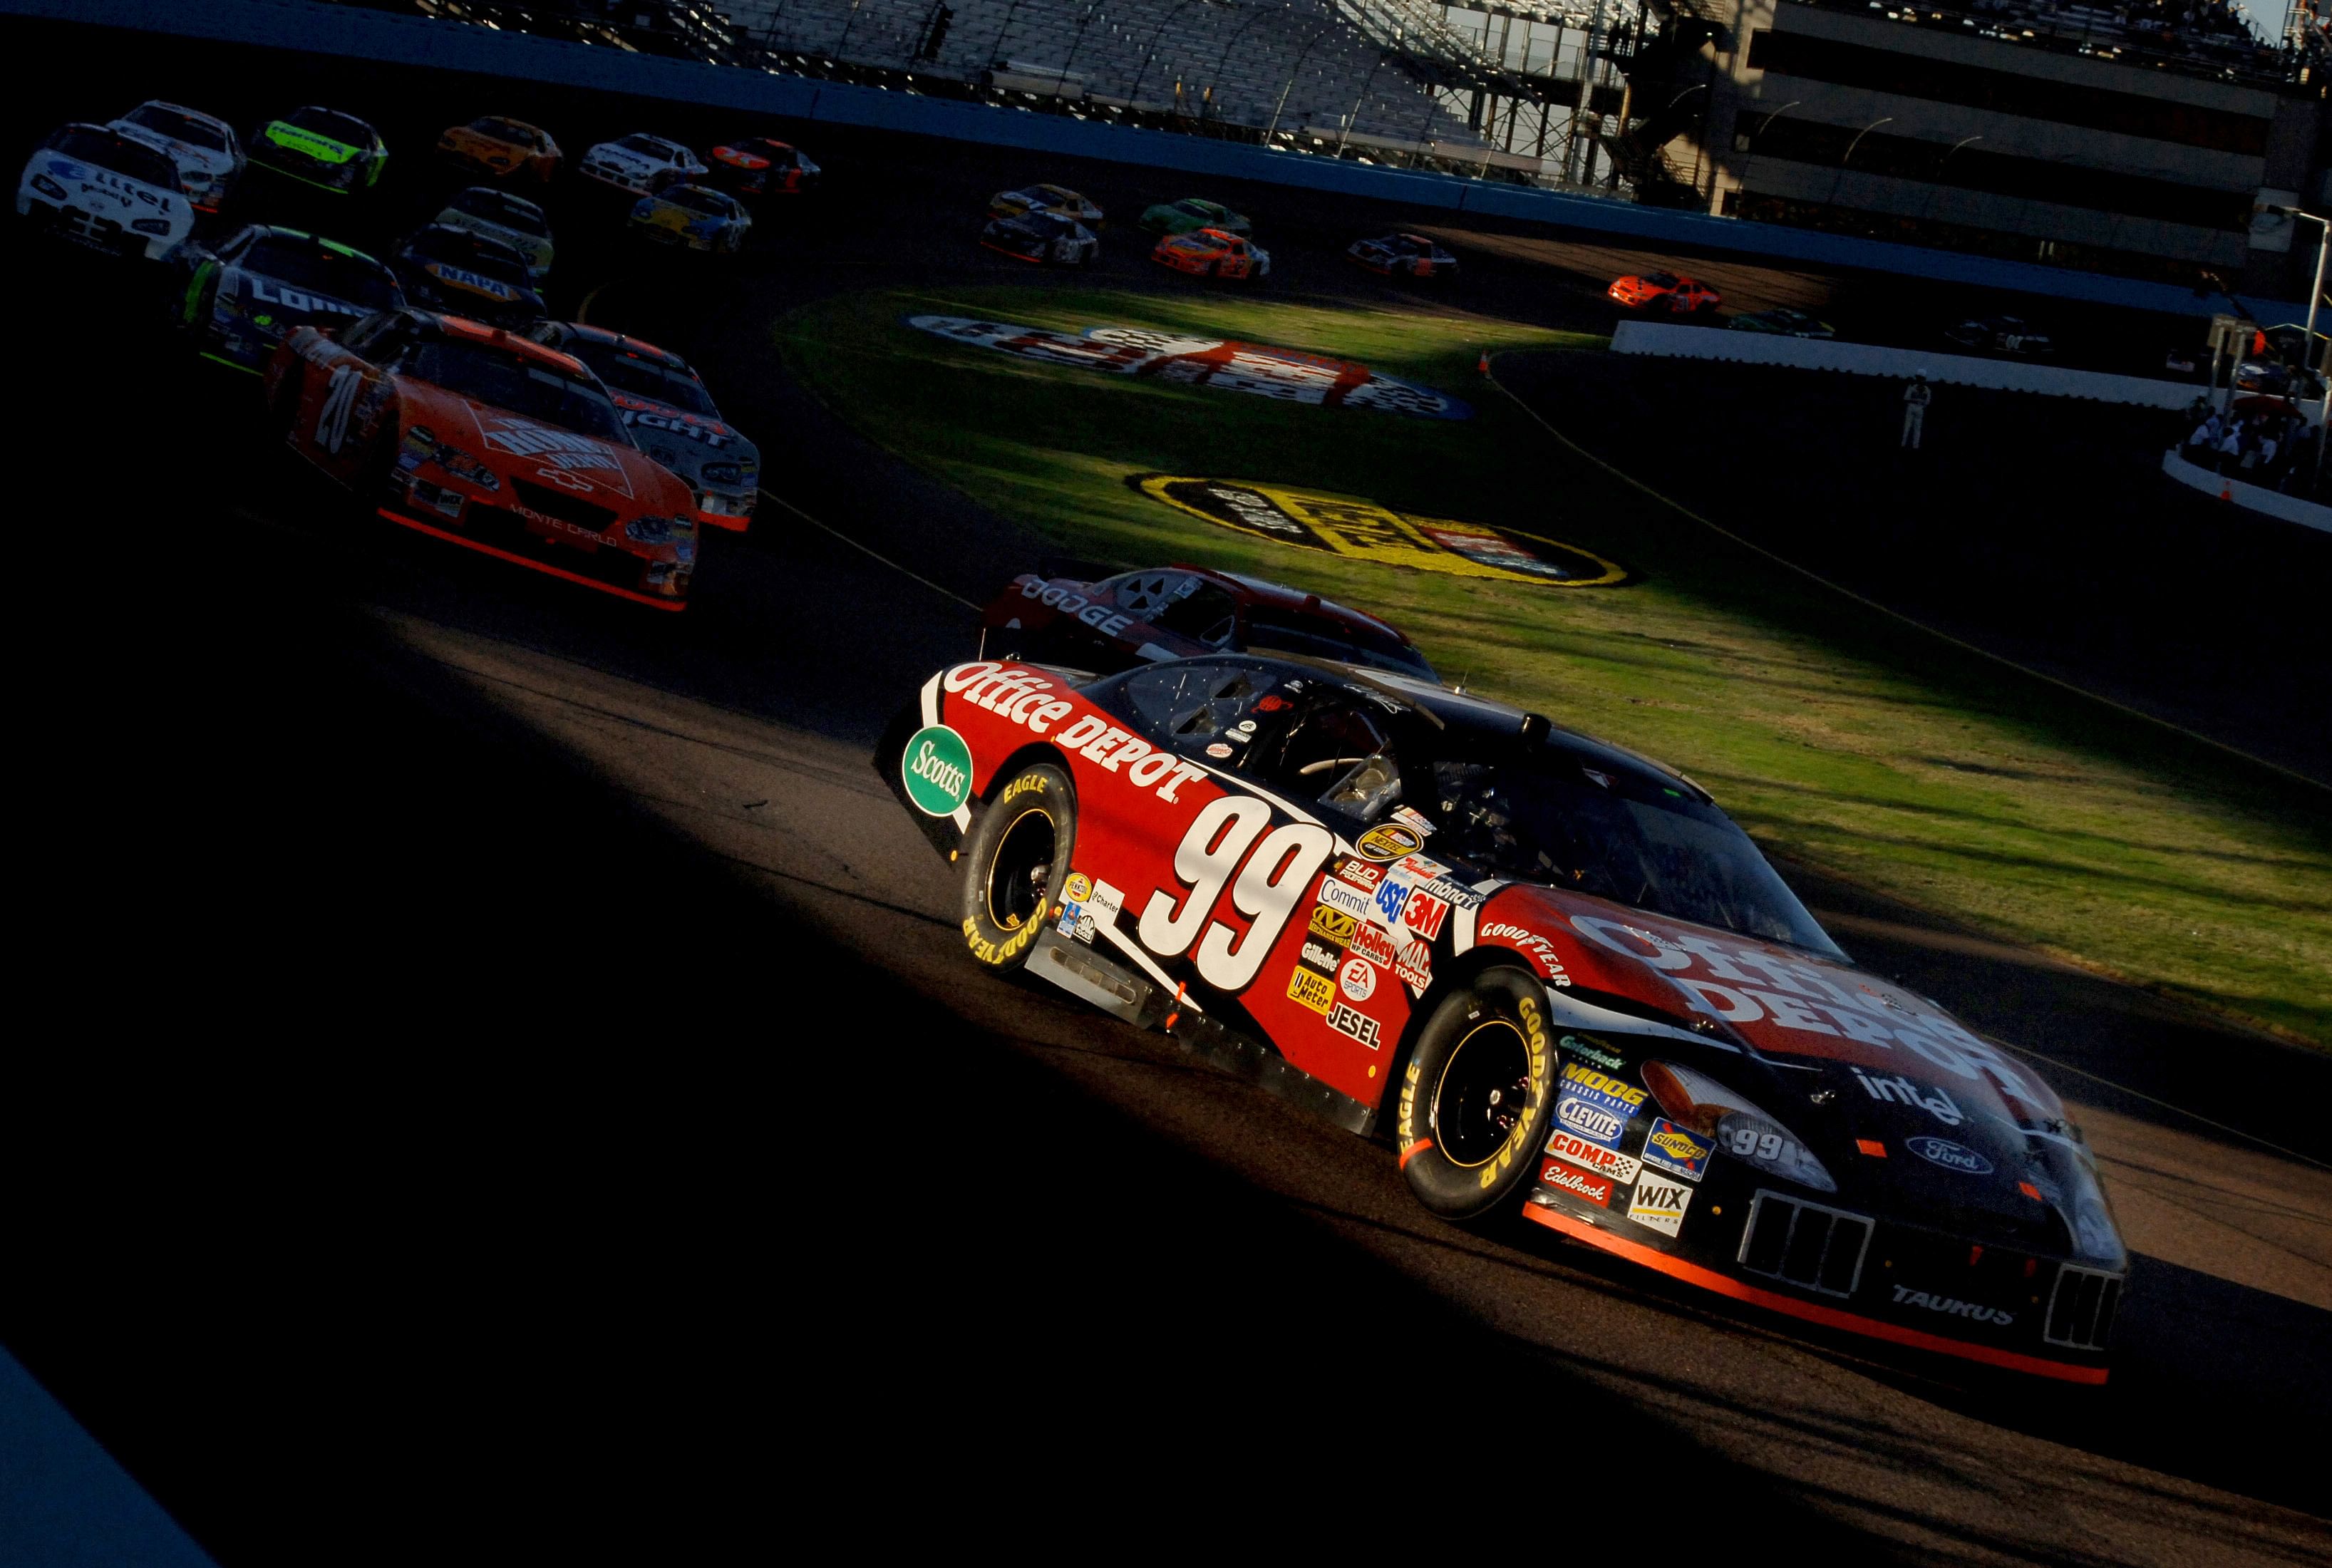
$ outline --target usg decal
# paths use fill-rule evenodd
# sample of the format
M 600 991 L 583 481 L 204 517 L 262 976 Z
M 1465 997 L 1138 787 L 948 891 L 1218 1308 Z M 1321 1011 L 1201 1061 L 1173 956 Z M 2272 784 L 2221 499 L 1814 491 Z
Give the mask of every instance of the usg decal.
M 966 804 L 971 789 L 971 757 L 967 743 L 958 732 L 944 724 L 923 727 L 910 738 L 902 759 L 903 781 L 911 803 L 926 815 L 938 817 L 949 817 Z
M 1990 1160 L 1979 1152 L 1956 1143 L 1939 1137 L 1927 1135 L 1909 1138 L 1904 1145 L 1922 1159 L 1953 1171 L 1976 1176 L 1990 1175 L 1995 1168 Z

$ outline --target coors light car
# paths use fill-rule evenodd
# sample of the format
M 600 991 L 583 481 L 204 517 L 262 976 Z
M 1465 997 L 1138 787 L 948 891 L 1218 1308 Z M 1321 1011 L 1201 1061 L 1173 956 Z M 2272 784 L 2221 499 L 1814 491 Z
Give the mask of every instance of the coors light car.
M 180 189 L 178 171 L 169 157 L 150 143 L 98 125 L 74 122 L 52 132 L 28 160 L 21 177 L 14 210 L 34 226 L 108 253 L 131 258 L 161 259 L 189 235 L 194 223 L 194 208 Z
M 233 129 L 225 121 L 194 110 L 151 100 L 110 123 L 109 128 L 153 145 L 171 158 L 178 174 L 180 189 L 200 212 L 215 213 L 243 171 L 246 160 Z
M 722 420 L 699 375 L 679 356 L 638 339 L 581 323 L 542 322 L 530 334 L 535 340 L 572 356 L 590 368 L 605 385 L 636 442 L 652 459 L 687 482 L 694 494 L 699 521 L 728 531 L 743 532 L 750 524 L 759 494 L 760 456 L 756 446 Z
M 636 132 L 613 141 L 599 143 L 588 149 L 578 166 L 579 172 L 591 179 L 633 194 L 650 194 L 705 175 L 709 169 L 687 147 L 669 139 Z

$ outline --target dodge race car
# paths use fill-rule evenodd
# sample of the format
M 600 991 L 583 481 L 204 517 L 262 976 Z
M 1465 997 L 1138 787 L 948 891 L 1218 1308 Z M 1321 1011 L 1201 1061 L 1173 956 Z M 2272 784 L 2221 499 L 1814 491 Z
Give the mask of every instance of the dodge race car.
M 179 317 L 203 357 L 258 375 L 282 339 L 299 325 L 336 326 L 406 303 L 396 276 L 374 257 L 332 241 L 288 228 L 250 225 L 212 250 L 190 243 L 175 259 L 187 272 Z
M 983 613 L 981 641 L 986 652 L 1094 672 L 1115 672 L 1146 663 L 1222 651 L 1272 649 L 1404 673 L 1430 680 L 1438 677 L 1420 652 L 1395 627 L 1371 616 L 1281 584 L 1196 567 L 1179 566 L 1125 572 L 1094 582 L 1023 573 L 996 597 Z
M 410 298 L 418 303 L 510 329 L 522 328 L 542 318 L 547 309 L 522 255 L 508 244 L 465 228 L 440 223 L 425 225 L 406 239 L 391 257 L 390 264 Z
M 516 177 L 546 185 L 553 178 L 563 156 L 550 134 L 530 124 L 500 116 L 488 116 L 442 132 L 435 149 L 441 158 L 465 170 L 496 178 Z
M 246 160 L 233 129 L 223 120 L 199 111 L 151 100 L 110 123 L 109 129 L 152 144 L 170 157 L 178 174 L 180 190 L 200 212 L 215 213 L 243 171 Z
M 991 216 L 1013 217 L 1037 209 L 1060 213 L 1094 230 L 1104 226 L 1104 211 L 1075 191 L 1053 184 L 1040 184 L 1018 189 L 1000 192 L 992 196 L 988 207 Z
M 249 164 L 335 194 L 349 194 L 376 186 L 387 159 L 387 149 L 378 132 L 362 119 L 327 108 L 311 105 L 297 109 L 282 119 L 267 123 L 252 139 Z
M 709 170 L 687 147 L 664 139 L 637 132 L 614 141 L 597 144 L 587 150 L 579 165 L 579 173 L 597 181 L 633 193 L 650 193 L 703 176 Z
M 1257 282 L 1270 272 L 1269 254 L 1247 240 L 1220 230 L 1209 228 L 1162 237 L 1153 248 L 1152 261 L 1187 274 Z
M 742 247 L 753 220 L 738 200 L 706 186 L 685 184 L 667 186 L 637 201 L 628 218 L 630 232 L 655 243 L 711 253 L 733 254 Z
M 1060 671 L 984 658 L 935 673 L 884 733 L 875 764 L 917 824 L 961 871 L 960 931 L 976 964 L 1026 972 L 1391 1147 L 1405 1184 L 1429 1212 L 1461 1222 L 1510 1214 L 1734 1300 L 1838 1330 L 2043 1378 L 2098 1384 L 2128 1259 L 2082 1136 L 2052 1091 L 2022 1062 L 1904 988 L 1854 968 L 1738 828 L 1686 777 L 1533 715 L 1399 676 L 1307 661 L 1209 655 L 1079 684 Z
M 1692 279 L 1663 272 L 1620 277 L 1606 291 L 1609 298 L 1629 309 L 1663 311 L 1677 315 L 1689 315 L 1716 310 L 1722 299 L 1717 292 Z
M 805 194 L 817 186 L 822 168 L 792 145 L 769 138 L 753 138 L 712 148 L 708 180 L 741 196 Z
M 681 357 L 636 339 L 578 323 L 543 322 L 530 334 L 535 340 L 570 355 L 590 367 L 607 388 L 636 443 L 653 459 L 682 478 L 693 490 L 698 521 L 730 531 L 742 531 L 748 528 L 758 500 L 760 462 L 757 447 L 722 420 L 700 377 Z
M 190 234 L 196 216 L 170 158 L 150 143 L 100 126 L 76 122 L 53 130 L 30 158 L 21 177 L 14 211 L 34 227 L 115 256 L 162 259 Z
M 1347 254 L 1362 266 L 1388 276 L 1397 274 L 1423 279 L 1454 276 L 1458 269 L 1458 258 L 1423 236 L 1404 233 L 1356 241 L 1348 248 Z
M 268 404 L 289 447 L 352 489 L 390 522 L 662 610 L 683 609 L 696 557 L 696 533 L 685 485 L 636 449 L 600 382 L 578 360 L 530 340 L 458 318 L 401 308 L 369 316 L 336 339 L 313 327 L 297 328 L 273 355 L 265 376 Z
M 1090 265 L 1098 256 L 1098 240 L 1087 228 L 1065 214 L 1038 208 L 1019 215 L 991 217 L 983 227 L 980 242 L 984 247 L 1038 264 Z
M 1137 225 L 1145 231 L 1171 235 L 1185 234 L 1209 228 L 1242 237 L 1252 234 L 1252 221 L 1216 203 L 1196 197 L 1153 206 L 1143 212 Z
M 553 239 L 544 211 L 534 203 L 492 187 L 472 186 L 455 194 L 435 217 L 436 224 L 466 229 L 509 246 L 523 258 L 530 277 L 539 282 L 548 274 L 556 253 Z

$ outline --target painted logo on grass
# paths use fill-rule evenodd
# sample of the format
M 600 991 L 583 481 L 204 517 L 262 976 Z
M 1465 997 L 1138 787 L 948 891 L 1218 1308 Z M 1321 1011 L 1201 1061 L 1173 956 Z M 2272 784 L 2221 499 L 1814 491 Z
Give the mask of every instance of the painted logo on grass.
M 968 747 L 962 737 L 950 727 L 935 724 L 920 730 L 908 741 L 902 761 L 903 779 L 907 796 L 919 810 L 934 817 L 948 817 L 965 805 L 971 788 L 971 763 Z
M 1135 328 L 1098 326 L 1075 335 L 1049 329 L 950 316 L 915 315 L 904 318 L 907 325 L 939 336 L 1042 361 L 1187 385 L 1202 386 L 1314 406 L 1355 408 L 1448 420 L 1471 418 L 1472 408 L 1460 399 L 1422 386 L 1372 372 L 1363 364 L 1284 348 Z
M 1627 569 L 1577 547 L 1533 535 L 1516 537 L 1479 525 L 1397 512 L 1363 499 L 1236 481 L 1148 473 L 1131 477 L 1128 483 L 1154 500 L 1217 526 L 1291 545 L 1389 565 L 1463 577 L 1574 588 L 1620 585 L 1630 578 Z

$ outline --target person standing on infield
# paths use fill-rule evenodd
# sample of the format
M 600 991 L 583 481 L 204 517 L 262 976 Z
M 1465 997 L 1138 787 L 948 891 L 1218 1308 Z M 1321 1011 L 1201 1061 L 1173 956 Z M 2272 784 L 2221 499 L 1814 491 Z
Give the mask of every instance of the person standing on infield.
M 1923 372 L 1918 372 L 1904 392 L 1905 415 L 1900 445 L 1905 448 L 1917 451 L 1920 447 L 1924 416 L 1933 395 Z

